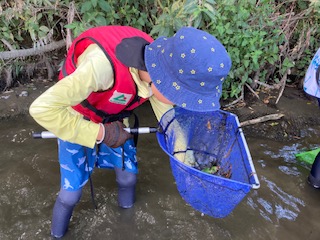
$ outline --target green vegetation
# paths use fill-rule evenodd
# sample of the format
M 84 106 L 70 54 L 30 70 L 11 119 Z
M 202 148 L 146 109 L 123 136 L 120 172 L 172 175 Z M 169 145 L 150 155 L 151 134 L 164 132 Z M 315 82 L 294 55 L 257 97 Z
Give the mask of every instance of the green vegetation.
M 155 38 L 160 35 L 171 36 L 178 29 L 183 26 L 192 26 L 207 31 L 215 36 L 225 45 L 231 57 L 233 64 L 230 74 L 224 84 L 223 99 L 240 98 L 246 87 L 251 91 L 255 91 L 262 87 L 267 87 L 271 89 L 279 89 L 289 82 L 300 83 L 314 53 L 320 46 L 320 1 L 314 0 L 290 0 L 282 1 L 260 0 L 178 0 L 174 1 L 164 0 L 142 0 L 138 1 L 128 0 L 79 0 L 75 1 L 61 0 L 22 0 L 10 1 L 1 1 L 0 10 L 0 41 L 0 52 L 12 50 L 43 46 L 53 41 L 58 41 L 67 37 L 71 39 L 90 27 L 102 25 L 129 25 L 150 33 Z M 9 60 L 0 62 L 0 68 L 8 70 L 8 65 L 16 71 L 22 67 L 16 61 Z M 9 82 L 1 77 L 0 81 Z M 8 79 L 8 74 L 1 74 Z

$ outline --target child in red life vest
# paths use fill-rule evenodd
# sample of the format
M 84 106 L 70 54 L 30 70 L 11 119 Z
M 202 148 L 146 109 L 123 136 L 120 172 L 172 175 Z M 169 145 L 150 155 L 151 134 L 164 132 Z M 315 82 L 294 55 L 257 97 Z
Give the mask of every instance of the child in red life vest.
M 213 36 L 203 31 L 190 27 L 183 27 L 172 37 L 160 37 L 154 41 L 150 36 L 140 30 L 124 26 L 106 26 L 93 28 L 85 32 L 75 39 L 68 52 L 64 65 L 60 73 L 60 80 L 35 100 L 30 107 L 30 113 L 39 124 L 53 133 L 58 137 L 59 158 L 61 177 L 61 187 L 53 209 L 51 236 L 59 238 L 65 234 L 75 205 L 79 202 L 83 187 L 87 182 L 95 166 L 102 168 L 111 168 L 115 170 L 118 187 L 118 205 L 123 208 L 131 208 L 135 200 L 135 190 L 137 169 L 136 150 L 132 135 L 125 131 L 125 119 L 132 110 L 148 100 L 158 120 L 168 110 L 174 105 L 193 111 L 212 111 L 220 108 L 219 102 L 222 91 L 222 84 L 231 67 L 231 60 L 222 44 Z

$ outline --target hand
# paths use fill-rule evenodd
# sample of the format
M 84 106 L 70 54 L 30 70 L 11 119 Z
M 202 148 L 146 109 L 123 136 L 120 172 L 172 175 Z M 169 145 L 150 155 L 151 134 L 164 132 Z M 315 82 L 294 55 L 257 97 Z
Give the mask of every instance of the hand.
M 107 146 L 114 148 L 118 147 L 125 143 L 126 141 L 127 140 L 133 137 L 131 134 L 124 130 L 125 126 L 122 122 L 118 121 L 117 121 L 109 123 L 105 124 L 104 123 L 105 133 L 103 141 Z

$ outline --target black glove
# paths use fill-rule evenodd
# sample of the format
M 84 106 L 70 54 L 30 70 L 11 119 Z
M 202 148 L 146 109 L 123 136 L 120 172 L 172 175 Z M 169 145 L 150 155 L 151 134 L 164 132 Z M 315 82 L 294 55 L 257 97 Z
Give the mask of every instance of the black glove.
M 118 121 L 117 121 L 109 123 L 105 124 L 104 123 L 105 132 L 105 136 L 103 140 L 104 143 L 108 146 L 114 148 L 118 147 L 124 144 L 126 141 L 127 140 L 133 137 L 134 136 L 124 130 L 125 126 L 122 122 Z

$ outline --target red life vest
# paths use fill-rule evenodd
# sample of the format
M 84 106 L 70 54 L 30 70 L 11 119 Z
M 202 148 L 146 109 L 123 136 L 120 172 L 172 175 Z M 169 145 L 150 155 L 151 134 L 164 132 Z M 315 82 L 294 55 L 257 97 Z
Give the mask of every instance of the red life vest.
M 149 35 L 137 29 L 126 26 L 103 26 L 89 29 L 77 37 L 73 42 L 67 54 L 67 56 L 59 76 L 59 81 L 76 70 L 77 59 L 85 50 L 89 45 L 95 43 L 102 49 L 110 62 L 113 69 L 114 77 L 114 85 L 109 89 L 105 91 L 92 92 L 84 102 L 72 107 L 77 111 L 94 122 L 100 122 L 113 121 L 109 119 L 116 116 L 114 115 L 132 110 L 148 100 L 137 96 L 137 87 L 131 75 L 128 67 L 126 66 L 116 57 L 115 50 L 118 44 L 125 38 L 140 37 L 144 39 L 148 42 L 152 42 L 153 40 Z

